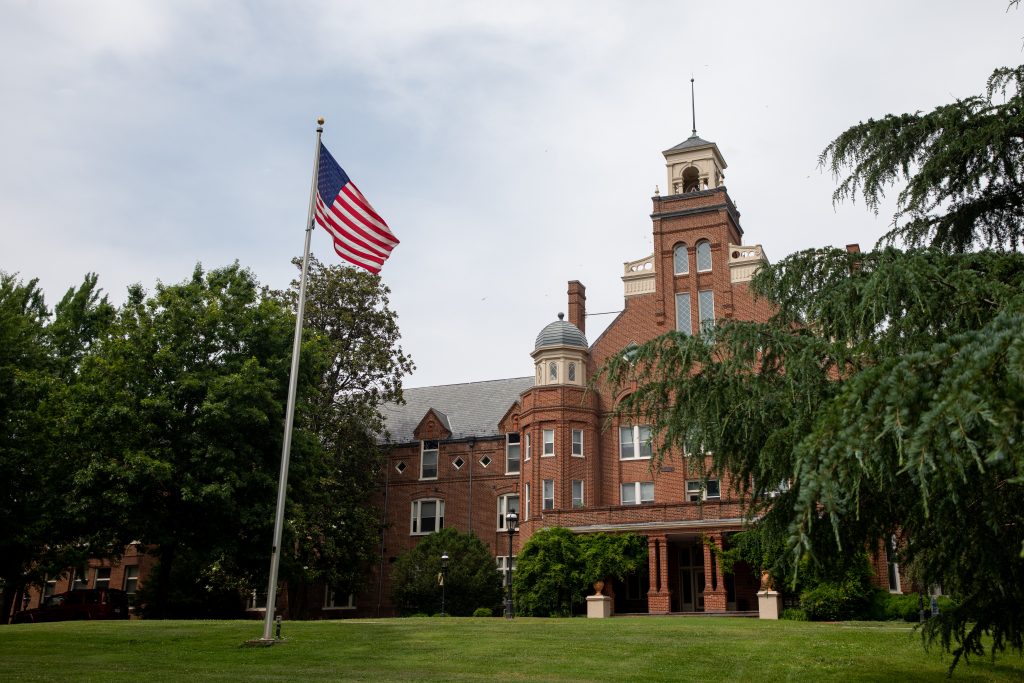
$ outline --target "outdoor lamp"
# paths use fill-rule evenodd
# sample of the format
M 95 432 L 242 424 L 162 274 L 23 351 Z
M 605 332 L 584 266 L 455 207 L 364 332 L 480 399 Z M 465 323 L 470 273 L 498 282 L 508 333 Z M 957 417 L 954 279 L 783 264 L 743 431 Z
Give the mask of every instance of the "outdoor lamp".
M 511 511 L 506 514 L 506 529 L 508 533 L 509 541 L 509 547 L 506 565 L 507 586 L 506 605 L 506 619 L 513 619 L 512 577 L 513 537 L 517 530 L 518 520 L 517 512 Z

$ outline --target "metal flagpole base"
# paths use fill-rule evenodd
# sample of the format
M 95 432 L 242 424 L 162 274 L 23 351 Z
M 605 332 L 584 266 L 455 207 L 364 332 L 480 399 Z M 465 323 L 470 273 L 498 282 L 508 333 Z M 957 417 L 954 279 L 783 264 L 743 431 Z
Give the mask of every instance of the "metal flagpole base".
M 287 642 L 287 639 L 281 638 L 272 638 L 268 639 L 258 638 L 248 640 L 243 643 L 243 647 L 270 647 L 274 645 L 283 644 Z

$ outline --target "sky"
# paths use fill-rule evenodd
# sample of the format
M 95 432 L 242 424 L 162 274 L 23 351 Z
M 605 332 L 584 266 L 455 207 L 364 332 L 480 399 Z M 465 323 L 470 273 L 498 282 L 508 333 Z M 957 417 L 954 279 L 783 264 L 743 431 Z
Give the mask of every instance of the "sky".
M 663 151 L 688 138 L 691 128 L 690 77 L 695 78 L 697 133 L 717 143 L 727 163 L 726 187 L 740 211 L 745 244 L 761 244 L 772 262 L 802 248 L 854 243 L 869 248 L 891 221 L 891 204 L 875 217 L 861 202 L 832 205 L 833 176 L 818 167 L 818 155 L 834 137 L 861 120 L 933 107 L 982 92 L 994 67 L 1020 64 L 1024 54 L 1024 10 L 1008 9 L 1005 0 L 709 3 L 628 0 L 400 1 L 0 0 L 0 271 L 38 279 L 50 306 L 91 271 L 114 303 L 122 303 L 129 284 L 180 283 L 199 262 L 207 269 L 239 262 L 270 288 L 284 288 L 298 273 L 290 261 L 302 253 L 317 116 L 325 117 L 324 143 L 401 240 L 381 273 L 402 332 L 402 345 L 418 367 L 404 383 L 412 387 L 531 375 L 534 337 L 566 307 L 567 280 L 586 284 L 588 313 L 622 310 L 622 263 L 651 254 L 651 195 L 666 184 Z M 317 229 L 311 249 L 324 262 L 335 258 L 328 235 Z M 588 317 L 587 337 L 593 342 L 614 315 Z

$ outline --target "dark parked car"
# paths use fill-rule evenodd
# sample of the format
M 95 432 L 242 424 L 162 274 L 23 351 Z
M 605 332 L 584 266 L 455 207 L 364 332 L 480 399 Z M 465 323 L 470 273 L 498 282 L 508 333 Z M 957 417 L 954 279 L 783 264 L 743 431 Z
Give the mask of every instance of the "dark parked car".
M 74 620 L 109 619 L 129 619 L 129 606 L 128 595 L 123 591 L 115 589 L 84 589 L 52 595 L 42 607 L 19 612 L 14 616 L 13 623 L 27 623 Z

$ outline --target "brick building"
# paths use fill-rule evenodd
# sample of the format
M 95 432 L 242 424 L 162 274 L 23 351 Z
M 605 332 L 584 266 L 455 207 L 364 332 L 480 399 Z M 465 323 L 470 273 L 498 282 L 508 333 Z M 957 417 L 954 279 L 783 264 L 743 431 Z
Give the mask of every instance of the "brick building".
M 366 592 L 354 598 L 354 615 L 391 615 L 389 565 L 421 537 L 445 526 L 474 532 L 492 548 L 499 570 L 509 561 L 504 513 L 515 509 L 521 518 L 512 553 L 536 531 L 548 526 L 564 526 L 578 533 L 633 532 L 646 536 L 649 546 L 648 569 L 614 588 L 617 612 L 743 611 L 756 609 L 757 581 L 751 568 L 739 565 L 733 575 L 725 575 L 702 540 L 707 537 L 720 547 L 743 526 L 742 510 L 727 481 L 700 480 L 682 457 L 654 460 L 648 426 L 609 419 L 620 396 L 605 388 L 588 389 L 588 381 L 608 358 L 673 329 L 696 335 L 702 327 L 724 317 L 763 321 L 769 312 L 748 293 L 749 279 L 766 258 L 760 245 L 745 245 L 738 213 L 723 184 L 726 165 L 717 146 L 694 135 L 664 153 L 670 195 L 652 198 L 653 254 L 623 265 L 624 309 L 592 344 L 586 338 L 586 295 L 584 285 L 574 280 L 567 284 L 568 321 L 561 316 L 539 332 L 533 351 L 534 376 L 405 390 L 406 405 L 389 407 L 385 414 L 393 445 L 387 464 L 382 501 L 386 526 L 380 561 Z
M 568 281 L 567 320 L 561 315 L 540 331 L 530 352 L 534 367 L 532 376 L 404 390 L 406 403 L 383 410 L 391 439 L 379 499 L 385 529 L 378 562 L 359 595 L 325 589 L 318 617 L 392 616 L 390 565 L 422 537 L 446 526 L 476 533 L 493 551 L 498 571 L 510 562 L 504 514 L 516 510 L 521 520 L 512 555 L 535 531 L 559 525 L 578 533 L 633 532 L 648 538 L 648 568 L 613 586 L 616 612 L 739 612 L 756 609 L 758 582 L 751 568 L 739 564 L 731 576 L 723 573 L 703 538 L 721 547 L 743 526 L 743 510 L 728 481 L 700 480 L 680 454 L 655 461 L 648 426 L 610 418 L 620 399 L 604 386 L 588 390 L 588 381 L 607 359 L 673 329 L 693 334 L 719 319 L 765 320 L 770 311 L 751 298 L 748 281 L 766 258 L 760 245 L 745 245 L 739 215 L 724 185 L 725 162 L 717 146 L 694 135 L 664 153 L 669 195 L 652 197 L 652 254 L 623 265 L 624 309 L 592 344 L 586 338 L 586 293 L 583 283 Z M 111 587 L 136 586 L 146 558 L 134 553 L 117 569 L 99 562 L 89 568 L 98 583 L 107 579 Z M 873 559 L 879 586 L 899 591 L 899 572 L 882 549 Z M 67 588 L 75 581 L 74 575 L 48 590 Z

